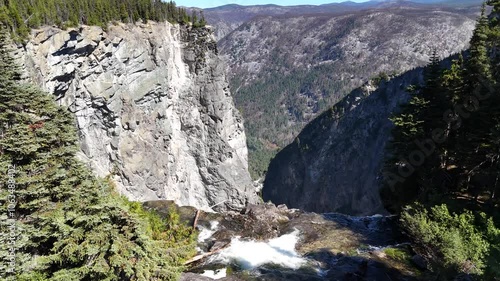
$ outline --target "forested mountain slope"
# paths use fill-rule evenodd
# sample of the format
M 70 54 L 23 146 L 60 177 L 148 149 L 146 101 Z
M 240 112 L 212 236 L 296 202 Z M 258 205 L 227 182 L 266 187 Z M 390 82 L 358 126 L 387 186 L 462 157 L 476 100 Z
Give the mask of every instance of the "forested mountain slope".
M 10 30 L 15 40 L 26 39 L 29 33 L 29 29 L 39 27 L 45 25 L 56 25 L 61 28 L 66 27 L 74 27 L 80 24 L 93 25 L 100 26 L 105 28 L 111 21 L 118 21 L 126 23 L 134 23 L 140 21 L 147 22 L 148 20 L 161 21 L 168 21 L 172 23 L 181 23 L 185 24 L 191 22 L 195 25 L 205 25 L 204 19 L 197 17 L 196 13 L 189 16 L 184 8 L 177 7 L 173 1 L 167 2 L 156 0 L 40 0 L 6 0 L 0 2 L 0 21 L 4 26 Z
M 403 5 L 338 14 L 269 16 L 256 18 L 246 23 L 219 42 L 221 51 L 227 58 L 230 71 L 230 83 L 237 107 L 241 110 L 245 119 L 250 153 L 250 166 L 254 176 L 259 177 L 267 168 L 268 162 L 274 151 L 289 144 L 306 124 L 326 109 L 341 99 L 353 89 L 378 76 L 397 74 L 426 64 L 433 49 L 437 49 L 440 58 L 459 52 L 467 47 L 479 8 L 463 9 L 427 7 L 408 7 Z
M 324 5 L 305 5 L 289 6 L 267 5 L 256 5 L 244 6 L 235 4 L 231 4 L 213 8 L 205 9 L 203 11 L 208 23 L 216 28 L 215 35 L 219 41 L 243 24 L 257 17 L 266 16 L 300 15 L 309 14 L 337 13 L 338 14 L 362 9 L 379 5 L 381 3 L 368 2 L 362 3 L 344 2 L 342 3 L 335 3 Z
M 265 16 L 301 15 L 324 14 L 340 14 L 373 8 L 383 8 L 396 5 L 410 7 L 417 7 L 433 5 L 436 7 L 460 7 L 464 8 L 481 5 L 482 0 L 386 0 L 372 0 L 374 1 L 358 2 L 347 1 L 336 3 L 331 3 L 319 5 L 299 5 L 289 6 L 267 5 L 244 5 L 230 4 L 213 8 L 203 9 L 203 11 L 208 23 L 216 28 L 215 33 L 218 40 L 222 39 L 244 23 L 249 21 L 256 17 Z

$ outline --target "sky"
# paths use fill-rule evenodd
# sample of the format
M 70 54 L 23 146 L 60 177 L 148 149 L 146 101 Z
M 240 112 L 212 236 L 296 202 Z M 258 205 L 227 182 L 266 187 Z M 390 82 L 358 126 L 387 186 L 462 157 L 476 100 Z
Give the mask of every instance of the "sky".
M 174 0 L 178 6 L 195 7 L 204 8 L 208 8 L 220 6 L 229 4 L 250 5 L 273 4 L 281 5 L 285 6 L 290 5 L 304 5 L 302 4 L 316 5 L 337 2 L 342 2 L 346 0 Z M 364 2 L 367 0 L 355 0 L 352 2 Z

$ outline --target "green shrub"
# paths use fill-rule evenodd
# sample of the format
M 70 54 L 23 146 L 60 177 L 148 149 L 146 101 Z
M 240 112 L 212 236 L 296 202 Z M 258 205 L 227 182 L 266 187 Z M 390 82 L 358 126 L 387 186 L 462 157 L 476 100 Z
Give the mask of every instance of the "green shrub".
M 399 248 L 387 248 L 382 251 L 388 256 L 388 257 L 394 260 L 402 262 L 407 262 L 411 259 L 411 255 L 409 254 L 407 250 Z
M 436 270 L 452 275 L 460 273 L 483 275 L 486 265 L 486 259 L 490 251 L 491 244 L 488 240 L 486 232 L 472 212 L 466 211 L 460 214 L 450 214 L 446 205 L 436 205 L 428 210 L 421 205 L 409 206 L 405 208 L 401 215 L 401 224 L 404 230 L 413 240 L 417 246 L 417 250 L 433 264 Z M 492 224 L 491 226 L 497 231 Z
M 390 80 L 390 78 L 388 74 L 384 72 L 380 72 L 378 75 L 372 78 L 371 77 L 372 84 L 377 85 L 378 85 L 382 82 L 386 82 Z

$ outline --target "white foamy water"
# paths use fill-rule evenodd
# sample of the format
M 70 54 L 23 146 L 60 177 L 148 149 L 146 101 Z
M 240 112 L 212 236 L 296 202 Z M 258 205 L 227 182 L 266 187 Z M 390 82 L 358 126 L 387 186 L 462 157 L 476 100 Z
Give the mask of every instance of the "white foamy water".
M 265 264 L 276 264 L 287 268 L 298 269 L 308 261 L 299 255 L 295 250 L 295 247 L 299 239 L 299 231 L 296 230 L 291 233 L 272 239 L 267 242 L 247 241 L 243 241 L 238 237 L 232 239 L 230 247 L 222 251 L 216 258 L 226 263 L 232 262 L 236 262 L 244 269 L 252 269 Z
M 202 243 L 204 242 L 212 236 L 217 230 L 219 223 L 218 221 L 211 221 L 210 224 L 210 228 L 207 228 L 200 226 L 197 227 L 200 229 L 200 232 L 197 239 L 198 243 Z
M 226 270 L 228 269 L 224 268 L 223 269 L 215 270 L 206 270 L 200 275 L 214 279 L 220 279 L 226 277 L 227 274 Z

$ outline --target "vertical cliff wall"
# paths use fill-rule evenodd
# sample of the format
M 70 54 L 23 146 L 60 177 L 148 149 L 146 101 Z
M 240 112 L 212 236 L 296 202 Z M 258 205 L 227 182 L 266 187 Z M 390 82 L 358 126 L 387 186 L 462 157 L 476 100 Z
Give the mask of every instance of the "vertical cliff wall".
M 207 28 L 193 28 L 165 23 L 150 22 L 146 24 L 128 25 L 123 24 L 111 25 L 106 31 L 98 27 L 85 26 L 75 29 L 65 30 L 49 27 L 33 31 L 31 40 L 23 47 L 18 49 L 17 55 L 24 67 L 27 77 L 55 96 L 59 103 L 75 113 L 81 141 L 81 156 L 100 177 L 110 176 L 116 181 L 119 191 L 134 200 L 172 199 L 181 205 L 189 205 L 204 209 L 224 201 L 220 208 L 239 209 L 247 202 L 255 202 L 256 197 L 247 168 L 247 150 L 242 118 L 234 106 L 225 77 L 224 68 L 217 55 L 217 46 L 211 31 Z

